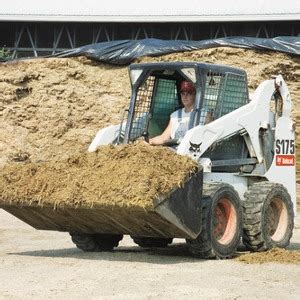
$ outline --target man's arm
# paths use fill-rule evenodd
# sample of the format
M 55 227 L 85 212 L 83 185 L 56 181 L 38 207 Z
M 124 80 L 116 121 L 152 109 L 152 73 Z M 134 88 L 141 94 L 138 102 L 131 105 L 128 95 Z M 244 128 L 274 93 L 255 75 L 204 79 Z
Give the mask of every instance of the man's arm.
M 162 134 L 153 138 L 149 139 L 149 144 L 152 145 L 160 145 L 164 144 L 164 142 L 171 138 L 171 129 L 172 125 L 171 124 L 171 120 L 170 120 L 168 125 Z

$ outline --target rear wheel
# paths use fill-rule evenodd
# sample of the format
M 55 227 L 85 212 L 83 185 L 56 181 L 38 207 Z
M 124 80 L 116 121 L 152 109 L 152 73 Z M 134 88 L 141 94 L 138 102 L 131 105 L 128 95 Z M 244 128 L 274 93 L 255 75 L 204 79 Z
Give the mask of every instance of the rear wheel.
M 187 240 L 190 252 L 194 255 L 200 258 L 228 258 L 234 255 L 241 239 L 242 227 L 242 213 L 240 201 L 238 194 L 231 185 L 220 183 L 203 184 L 202 213 L 202 229 L 200 235 L 194 240 Z
M 77 247 L 78 248 L 84 251 L 90 252 L 105 251 L 112 251 L 114 247 L 118 246 L 120 240 L 122 240 L 123 236 L 121 235 L 104 234 L 100 234 L 96 233 L 97 234 L 77 233 L 70 233 L 73 242 Z
M 162 238 L 144 237 L 138 237 L 132 236 L 133 241 L 138 245 L 143 248 L 149 248 L 162 247 L 166 247 L 170 244 L 172 243 L 172 238 Z
M 289 194 L 284 186 L 280 184 L 268 182 L 260 182 L 252 185 L 245 194 L 245 200 L 243 203 L 243 216 L 244 220 L 243 241 L 244 245 L 250 250 L 255 251 L 264 251 L 275 247 L 284 248 L 289 245 L 294 224 L 294 215 L 292 202 Z

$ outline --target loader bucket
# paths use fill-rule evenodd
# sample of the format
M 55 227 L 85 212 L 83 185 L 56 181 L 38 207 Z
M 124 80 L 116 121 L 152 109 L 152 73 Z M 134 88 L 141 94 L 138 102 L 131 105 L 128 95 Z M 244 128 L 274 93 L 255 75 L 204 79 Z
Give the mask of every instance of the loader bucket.
M 60 208 L 53 209 L 53 206 L 44 205 L 39 207 L 37 204 L 25 205 L 18 205 L 11 203 L 0 202 L 0 207 L 11 214 L 37 229 L 42 230 L 49 230 L 86 233 L 121 234 L 126 234 L 135 236 L 158 237 L 196 238 L 199 234 L 201 230 L 201 203 L 203 180 L 203 171 L 201 170 L 186 181 L 181 188 L 177 188 L 173 190 L 167 195 L 155 199 L 153 209 L 149 210 L 135 207 L 124 207 L 120 208 L 116 207 L 99 207 L 95 206 L 91 208 L 85 207 L 80 207 L 76 208 L 67 206 Z

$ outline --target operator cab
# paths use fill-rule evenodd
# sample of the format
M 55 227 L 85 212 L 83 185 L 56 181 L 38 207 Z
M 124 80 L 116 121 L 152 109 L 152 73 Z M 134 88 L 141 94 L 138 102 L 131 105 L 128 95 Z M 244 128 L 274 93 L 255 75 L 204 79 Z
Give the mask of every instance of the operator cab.
M 226 66 L 190 62 L 186 63 L 177 62 L 175 63 L 166 63 L 134 64 L 129 67 L 129 71 L 132 89 L 131 100 L 126 127 L 122 134 L 124 143 L 129 143 L 143 136 L 151 138 L 162 133 L 169 122 L 171 113 L 182 107 L 179 89 L 180 89 L 180 83 L 185 80 L 193 83 L 196 89 L 196 94 L 194 108 L 191 114 L 189 125 L 189 129 L 199 125 L 204 125 L 248 103 L 249 101 L 246 72 L 242 70 Z M 213 151 L 209 150 L 204 156 L 213 159 L 223 159 L 227 157 L 234 158 L 242 156 L 247 156 L 247 152 L 243 138 L 239 136 L 235 136 L 221 144 L 223 146 L 215 145 Z
M 196 86 L 196 94 L 195 107 L 199 107 L 200 91 L 197 85 L 197 73 L 194 65 L 189 65 L 185 66 L 181 65 L 181 68 L 177 68 L 172 64 L 168 66 L 164 64 L 151 64 L 151 66 L 147 65 L 134 65 L 130 67 L 130 75 L 132 87 L 132 96 L 129 116 L 133 116 L 129 135 L 128 137 L 130 142 L 143 134 L 147 134 L 151 138 L 162 133 L 167 126 L 172 112 L 182 107 L 179 89 L 181 81 L 186 80 L 190 81 Z M 189 128 L 196 126 L 197 122 L 195 118 L 196 116 L 194 108 L 190 121 Z

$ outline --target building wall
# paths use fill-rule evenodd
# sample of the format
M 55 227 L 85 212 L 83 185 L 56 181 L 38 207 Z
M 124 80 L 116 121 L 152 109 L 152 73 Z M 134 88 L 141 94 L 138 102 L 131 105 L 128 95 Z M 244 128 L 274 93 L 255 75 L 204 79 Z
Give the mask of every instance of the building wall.
M 226 0 L 211 0 L 207 1 L 201 0 L 186 0 L 182 1 L 166 0 L 154 0 L 150 1 L 130 0 L 123 1 L 117 0 L 112 0 L 105 2 L 97 0 L 53 0 L 49 1 L 33 0 L 10 0 L 8 1 L 2 1 L 0 12 L 0 20 L 11 21 L 66 22 L 85 22 L 89 23 L 96 22 L 126 22 L 130 23 L 139 22 L 150 22 L 148 23 L 161 22 L 229 22 L 233 20 L 238 21 L 262 21 L 299 20 L 300 12 L 300 4 L 299 0 L 255 0 L 248 1 Z
M 231 36 L 243 36 L 272 38 L 278 36 L 300 36 L 300 21 L 283 21 L 219 22 L 166 23 L 90 23 L 86 22 L 82 23 L 78 22 L 14 22 L 2 21 L 0 24 L 0 49 L 3 47 L 9 51 L 13 58 L 28 56 L 40 56 L 52 54 L 68 49 L 74 48 L 80 46 L 98 42 L 128 39 L 142 39 L 146 38 L 196 40 L 210 39 Z

